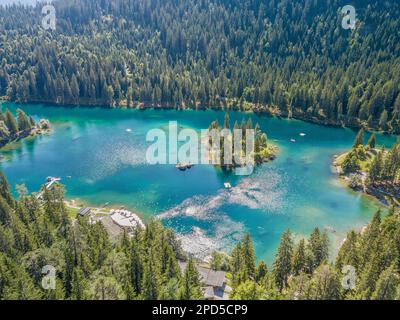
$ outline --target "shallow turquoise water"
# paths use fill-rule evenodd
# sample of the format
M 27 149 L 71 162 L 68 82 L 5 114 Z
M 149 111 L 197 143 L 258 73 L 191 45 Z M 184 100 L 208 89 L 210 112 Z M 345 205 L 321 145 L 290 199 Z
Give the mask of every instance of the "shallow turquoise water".
M 181 234 L 184 246 L 196 252 L 205 254 L 212 248 L 229 250 L 232 244 L 246 232 L 250 232 L 254 240 L 257 258 L 271 262 L 282 232 L 289 227 L 299 237 L 310 233 L 314 227 L 330 227 L 336 230 L 331 236 L 333 246 L 339 244 L 349 229 L 358 228 L 366 223 L 379 206 L 377 202 L 353 192 L 340 185 L 330 166 L 333 155 L 350 148 L 356 134 L 352 130 L 325 127 L 294 120 L 286 120 L 252 115 L 253 123 L 258 122 L 271 140 L 279 146 L 280 154 L 276 160 L 259 167 L 251 177 L 228 176 L 212 166 L 198 165 L 185 172 L 177 171 L 174 165 L 147 165 L 145 159 L 145 150 L 150 144 L 145 141 L 147 130 L 155 128 L 166 128 L 168 121 L 177 121 L 181 128 L 205 129 L 216 118 L 223 122 L 224 112 L 211 111 L 143 111 L 53 107 L 37 105 L 24 105 L 23 109 L 37 119 L 46 118 L 53 122 L 54 134 L 21 143 L 13 150 L 0 152 L 5 157 L 0 166 L 12 185 L 25 183 L 30 191 L 37 191 L 47 176 L 58 176 L 66 186 L 69 198 L 78 198 L 95 206 L 108 202 L 112 205 L 123 205 L 139 212 L 145 218 L 161 214 L 164 224 L 172 226 Z M 378 144 L 391 145 L 395 137 L 378 136 Z M 237 119 L 239 124 L 245 113 L 231 113 L 231 122 Z M 227 191 L 222 185 L 229 180 L 234 189 Z M 15 105 L 7 103 L 8 108 L 15 110 Z M 303 132 L 304 138 L 298 135 Z

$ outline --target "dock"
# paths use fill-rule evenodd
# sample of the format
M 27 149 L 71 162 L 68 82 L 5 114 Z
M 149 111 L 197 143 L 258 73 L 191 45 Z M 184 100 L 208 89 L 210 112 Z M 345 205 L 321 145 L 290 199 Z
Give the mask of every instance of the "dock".
M 44 186 L 44 187 L 46 190 L 50 190 L 53 186 L 61 181 L 61 178 L 55 177 L 47 177 L 47 181 Z M 42 191 L 36 195 L 36 197 L 38 200 L 42 200 L 43 199 L 43 195 L 44 191 Z

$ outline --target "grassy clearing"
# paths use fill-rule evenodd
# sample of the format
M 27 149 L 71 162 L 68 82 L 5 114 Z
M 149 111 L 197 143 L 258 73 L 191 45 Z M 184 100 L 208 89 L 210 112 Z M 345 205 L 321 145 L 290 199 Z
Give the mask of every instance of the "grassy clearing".
M 78 209 L 72 208 L 67 206 L 66 209 L 67 207 L 68 217 L 69 217 L 71 221 L 75 219 L 78 213 Z

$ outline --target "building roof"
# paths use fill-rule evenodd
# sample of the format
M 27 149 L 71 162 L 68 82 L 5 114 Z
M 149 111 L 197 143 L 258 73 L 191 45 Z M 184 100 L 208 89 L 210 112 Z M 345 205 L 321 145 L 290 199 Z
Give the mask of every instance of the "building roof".
M 215 287 L 221 287 L 224 285 L 225 281 L 225 272 L 221 271 L 215 271 L 210 269 L 207 275 L 207 277 L 205 283 L 207 285 L 209 285 Z
M 111 213 L 111 218 L 115 223 L 121 227 L 126 228 L 133 228 L 140 224 L 140 226 L 144 223 L 141 223 L 140 219 L 134 214 L 127 210 L 113 210 Z
M 101 218 L 100 221 L 102 223 L 106 230 L 109 236 L 113 241 L 117 240 L 120 235 L 122 234 L 123 230 L 116 224 L 114 222 L 109 216 L 105 216 Z
M 85 208 L 83 208 L 79 209 L 78 214 L 82 216 L 86 215 L 86 214 L 90 213 L 91 209 L 87 207 Z
M 219 287 L 223 287 L 226 281 L 225 276 L 225 272 L 221 271 L 215 271 L 209 268 L 203 267 L 196 264 L 197 269 L 200 275 L 201 279 L 205 286 Z M 183 272 L 186 267 L 187 263 L 187 262 L 180 261 L 179 264 L 182 271 Z

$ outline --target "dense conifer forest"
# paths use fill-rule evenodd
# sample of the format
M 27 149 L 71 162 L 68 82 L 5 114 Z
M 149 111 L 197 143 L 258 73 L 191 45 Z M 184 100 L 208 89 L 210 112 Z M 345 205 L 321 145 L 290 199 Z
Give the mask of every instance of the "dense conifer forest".
M 0 173 L 0 299 L 70 299 L 74 300 L 93 299 L 186 299 L 203 299 L 202 283 L 194 261 L 184 253 L 173 231 L 165 228 L 158 222 L 150 220 L 145 229 L 137 228 L 132 238 L 125 233 L 116 243 L 111 241 L 101 222 L 89 223 L 87 217 L 72 216 L 64 203 L 64 190 L 62 186 L 48 190 L 44 188 L 43 201 L 39 201 L 36 196 L 21 192 L 18 199 L 13 198 L 5 176 Z M 328 235 L 316 228 L 309 237 L 295 242 L 289 229 L 283 234 L 274 263 L 269 267 L 262 261 L 257 264 L 252 241 L 249 235 L 237 244 L 230 255 L 214 252 L 210 264 L 213 269 L 228 271 L 228 282 L 232 287 L 231 299 L 400 299 L 399 257 L 400 251 L 400 217 L 393 207 L 384 219 L 378 211 L 371 223 L 360 232 L 350 231 L 342 244 L 337 257 L 329 261 L 329 244 Z M 42 268 L 49 265 L 55 267 L 56 285 L 52 291 L 44 288 Z M 189 259 L 185 269 L 182 273 L 177 261 Z
M 336 300 L 340 299 L 351 300 L 387 300 L 400 299 L 400 283 L 399 264 L 400 216 L 392 206 L 389 214 L 384 219 L 378 211 L 369 225 L 360 232 L 350 231 L 340 247 L 338 255 L 333 261 L 329 261 L 329 242 L 327 234 L 316 228 L 308 238 L 294 242 L 293 235 L 288 229 L 282 236 L 281 242 L 277 250 L 275 260 L 270 270 L 262 260 L 257 266 L 254 257 L 254 252 L 250 238 L 246 236 L 236 247 L 232 253 L 231 267 L 233 286 L 232 299 L 283 299 L 306 300 Z
M 392 132 L 400 132 L 400 59 L 399 55 L 400 3 L 396 0 L 353 0 L 350 4 L 355 7 L 358 19 L 355 30 L 343 30 L 341 7 L 350 3 L 340 0 L 246 0 L 56 0 L 56 31 L 41 29 L 41 5 L 35 8 L 12 6 L 0 9 L 0 96 L 13 101 L 138 107 L 168 107 L 249 109 L 305 119 L 322 123 L 361 126 Z

